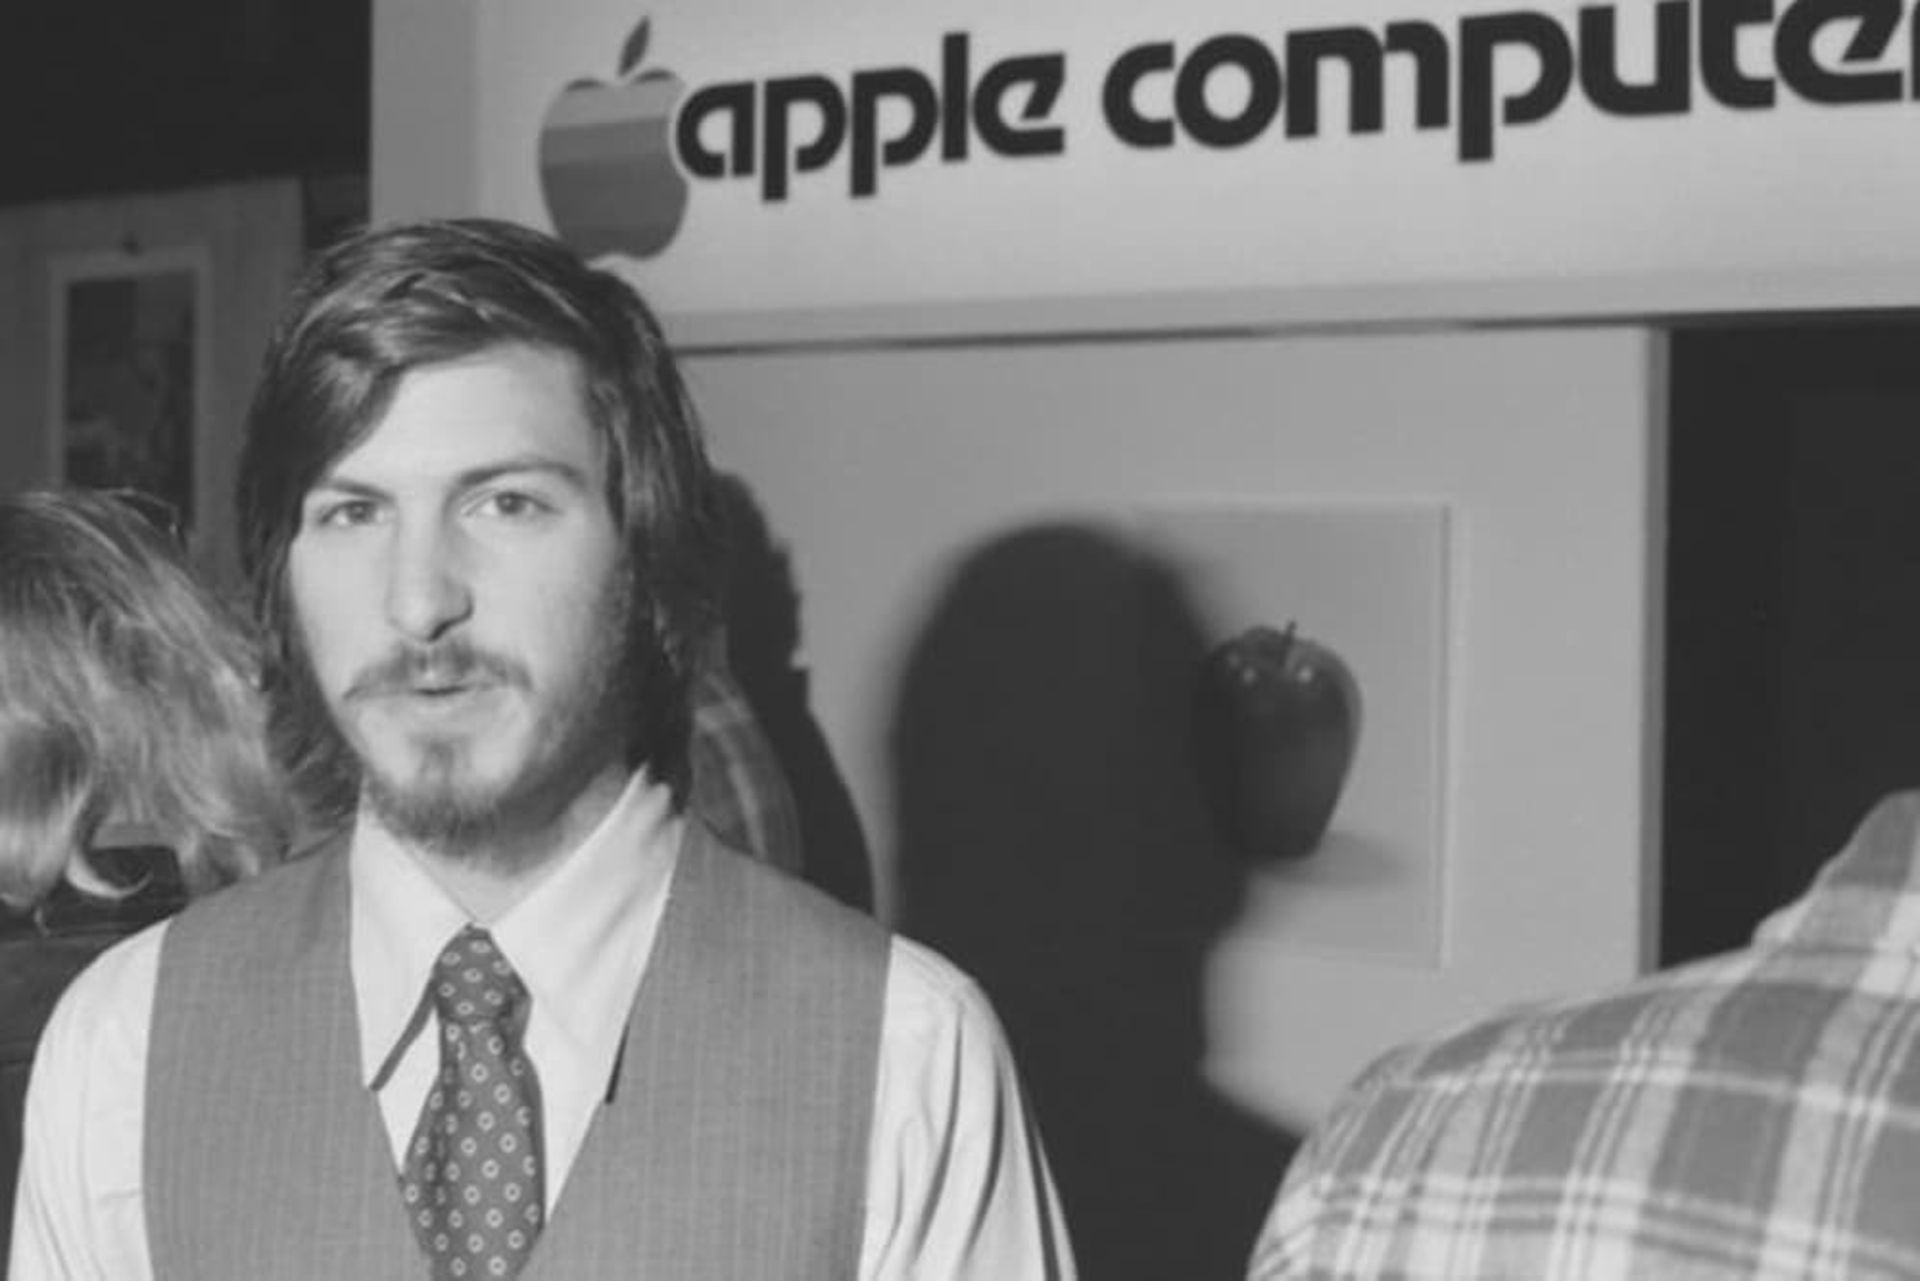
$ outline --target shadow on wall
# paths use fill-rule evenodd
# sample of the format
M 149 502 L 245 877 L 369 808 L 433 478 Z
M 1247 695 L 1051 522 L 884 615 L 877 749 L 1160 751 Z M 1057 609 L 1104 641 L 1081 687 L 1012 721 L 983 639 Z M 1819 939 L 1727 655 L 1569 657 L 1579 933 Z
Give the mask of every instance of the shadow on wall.
M 1084 1276 L 1102 1281 L 1225 1281 L 1242 1276 L 1251 1243 L 1296 1140 L 1217 1094 L 1201 1076 L 1205 1046 L 1203 968 L 1211 946 L 1240 910 L 1247 876 L 1198 825 L 1203 815 L 1185 727 L 1201 638 L 1174 576 L 1116 537 L 1091 527 L 1060 524 L 1020 530 L 981 548 L 961 566 L 910 654 L 893 727 L 903 931 L 937 947 L 981 980 L 1006 1025 L 1044 1133 Z
M 729 663 L 787 775 L 799 814 L 805 879 L 850 905 L 869 912 L 873 909 L 873 882 L 869 851 L 852 798 L 809 707 L 808 672 L 794 665 L 800 641 L 799 599 L 786 550 L 773 539 L 765 514 L 744 481 L 724 472 L 717 478 L 731 545 L 728 592 L 724 605 Z

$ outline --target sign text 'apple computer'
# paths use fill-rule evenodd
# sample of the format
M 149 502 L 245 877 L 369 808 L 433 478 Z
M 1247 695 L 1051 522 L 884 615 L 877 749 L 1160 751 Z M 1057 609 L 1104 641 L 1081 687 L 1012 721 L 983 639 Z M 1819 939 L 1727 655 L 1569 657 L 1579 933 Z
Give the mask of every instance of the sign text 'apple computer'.
M 1323 136 L 1322 86 L 1330 67 L 1344 80 L 1346 130 L 1357 136 L 1397 127 L 1450 132 L 1459 162 L 1491 162 L 1502 131 L 1545 121 L 1578 95 L 1604 116 L 1642 118 L 1687 114 L 1705 99 L 1738 112 L 1771 110 L 1784 92 L 1825 107 L 1920 101 L 1920 0 L 1658 0 L 1649 11 L 1640 5 L 1591 4 L 1570 18 L 1521 8 L 1461 17 L 1451 28 L 1420 20 L 1296 30 L 1274 34 L 1224 33 L 1185 46 L 1169 40 L 1134 44 L 1100 69 L 1100 117 L 1112 138 L 1131 149 L 1240 148 L 1270 136 L 1299 141 Z M 968 32 L 944 34 L 935 71 L 899 65 L 855 71 L 843 81 L 816 73 L 700 86 L 679 105 L 672 145 L 679 166 L 696 181 L 756 180 L 763 202 L 786 201 L 798 179 L 845 165 L 847 191 L 860 199 L 878 193 L 882 173 L 937 156 L 944 163 L 964 162 L 977 150 L 1010 159 L 1060 156 L 1071 144 L 1058 110 L 1072 79 L 1067 52 L 1025 53 L 977 65 Z M 1619 14 L 1653 23 L 1650 67 L 1623 69 Z M 1406 109 L 1389 120 L 1389 79 L 1412 88 Z

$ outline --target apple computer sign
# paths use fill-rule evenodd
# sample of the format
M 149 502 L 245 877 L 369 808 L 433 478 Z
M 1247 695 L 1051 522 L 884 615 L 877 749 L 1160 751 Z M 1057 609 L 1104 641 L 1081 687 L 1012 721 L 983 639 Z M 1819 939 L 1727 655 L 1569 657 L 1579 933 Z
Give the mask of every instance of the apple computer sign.
M 642 70 L 649 34 L 649 20 L 643 19 L 625 41 L 614 81 L 579 80 L 567 85 L 550 106 L 540 135 L 539 170 L 542 189 L 555 232 L 586 259 L 615 252 L 642 259 L 657 254 L 673 240 L 685 214 L 690 188 L 673 159 L 670 123 L 683 86 L 678 77 L 663 69 Z
M 665 69 L 643 69 L 650 24 L 644 17 L 625 40 L 611 82 L 577 81 L 561 90 L 546 114 L 539 142 L 539 177 L 555 230 L 584 255 L 657 256 L 674 240 L 686 213 L 690 182 L 746 184 L 769 211 L 785 204 L 800 183 L 834 182 L 865 202 L 908 167 L 984 163 L 1050 164 L 1100 143 L 1143 153 L 1240 152 L 1278 164 L 1290 148 L 1396 131 L 1451 138 L 1462 165 L 1492 164 L 1507 133 L 1581 106 L 1623 122 L 1652 122 L 1701 110 L 1749 112 L 1920 104 L 1920 0 L 1667 0 L 1535 10 L 1508 8 L 1437 23 L 1409 0 L 1410 19 L 1382 23 L 1223 32 L 1201 40 L 1149 39 L 1087 66 L 1068 66 L 1076 50 L 1053 48 L 992 55 L 963 30 L 941 32 L 920 56 L 832 75 L 816 70 L 687 86 Z M 1621 15 L 1643 22 L 1652 10 L 1652 80 L 1624 69 L 1637 61 Z M 1097 119 L 1082 119 L 1069 138 L 1069 84 L 1097 90 Z M 1345 121 L 1321 109 L 1321 85 L 1330 72 L 1347 85 Z M 1411 75 L 1411 100 L 1390 102 L 1389 81 Z

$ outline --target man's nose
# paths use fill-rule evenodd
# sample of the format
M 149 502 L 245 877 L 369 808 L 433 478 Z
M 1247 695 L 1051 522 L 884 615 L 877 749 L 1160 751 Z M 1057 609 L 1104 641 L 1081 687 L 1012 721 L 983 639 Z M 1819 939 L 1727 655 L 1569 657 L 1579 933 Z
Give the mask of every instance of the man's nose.
M 456 531 L 448 530 L 441 521 L 401 522 L 393 540 L 387 578 L 385 608 L 390 624 L 410 641 L 425 643 L 435 641 L 471 616 L 472 602 L 464 551 Z

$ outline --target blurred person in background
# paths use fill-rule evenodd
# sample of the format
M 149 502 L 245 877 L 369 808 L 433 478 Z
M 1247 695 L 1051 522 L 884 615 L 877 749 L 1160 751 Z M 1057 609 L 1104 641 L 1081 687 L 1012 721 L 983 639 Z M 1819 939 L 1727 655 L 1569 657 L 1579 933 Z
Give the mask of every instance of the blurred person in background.
M 1920 893 L 1920 791 L 1883 797 L 1801 897 L 1763 921 L 1749 946 L 1652 974 L 1612 990 L 1522 1007 L 1392 1050 L 1359 1076 L 1295 1157 L 1250 1260 L 1249 1281 L 1656 1278 L 1732 1281 L 1920 1277 Z
M 695 677 L 690 693 L 692 713 L 689 806 L 728 847 L 796 876 L 803 873 L 804 863 L 798 807 L 788 777 L 747 695 L 727 663 L 724 645 L 716 643 Z
M 54 1001 L 76 973 L 115 940 L 176 910 L 188 895 L 248 875 L 279 859 L 294 835 L 295 811 L 271 756 L 254 652 L 246 631 L 189 572 L 167 516 L 133 496 L 77 490 L 29 492 L 0 502 L 0 1258 L 4 1258 L 22 1139 L 22 1106 L 33 1052 Z

